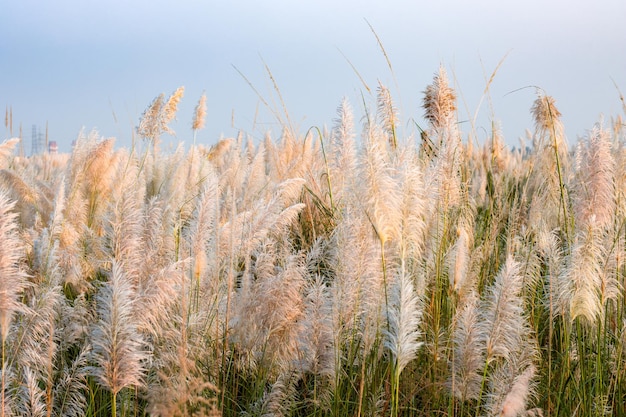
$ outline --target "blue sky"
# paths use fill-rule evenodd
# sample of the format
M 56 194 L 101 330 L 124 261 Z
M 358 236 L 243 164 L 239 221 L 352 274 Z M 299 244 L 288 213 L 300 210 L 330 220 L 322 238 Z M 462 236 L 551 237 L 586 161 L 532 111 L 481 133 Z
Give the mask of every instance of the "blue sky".
M 626 24 L 626 4 L 623 0 L 573 1 L 405 1 L 335 1 L 323 0 L 209 1 L 119 0 L 97 1 L 59 0 L 4 0 L 0 17 L 0 106 L 13 109 L 14 136 L 20 123 L 24 126 L 25 146 L 29 150 L 31 125 L 49 126 L 50 139 L 58 141 L 61 151 L 67 151 L 81 129 L 97 129 L 103 137 L 116 137 L 119 146 L 129 146 L 133 129 L 145 109 L 159 93 L 169 94 L 182 84 L 186 89 L 174 128 L 177 138 L 163 137 L 165 143 L 191 142 L 190 123 L 197 100 L 206 91 L 208 108 L 207 127 L 198 134 L 198 141 L 210 145 L 223 136 L 234 136 L 240 131 L 259 139 L 268 129 L 276 137 L 280 132 L 276 121 L 235 67 L 246 77 L 269 104 L 281 109 L 264 65 L 269 68 L 280 89 L 290 116 L 303 132 L 312 126 L 331 126 L 337 106 L 345 95 L 352 103 L 357 119 L 364 114 L 361 93 L 369 105 L 375 98 L 368 94 L 351 64 L 374 92 L 379 81 L 389 87 L 400 111 L 404 131 L 410 134 L 412 121 L 422 124 L 421 94 L 442 63 L 459 92 L 459 120 L 470 120 L 481 103 L 475 131 L 479 141 L 485 139 L 492 118 L 500 122 L 506 141 L 513 146 L 532 124 L 529 110 L 536 95 L 533 88 L 507 93 L 531 85 L 540 87 L 557 100 L 571 145 L 603 115 L 608 119 L 623 112 L 613 80 L 626 93 Z M 490 89 L 489 100 L 481 99 L 488 76 L 504 58 Z M 367 22 L 375 29 L 392 63 L 392 74 Z M 469 122 L 464 122 L 461 130 L 470 132 Z M 2 125 L 2 137 L 10 136 Z

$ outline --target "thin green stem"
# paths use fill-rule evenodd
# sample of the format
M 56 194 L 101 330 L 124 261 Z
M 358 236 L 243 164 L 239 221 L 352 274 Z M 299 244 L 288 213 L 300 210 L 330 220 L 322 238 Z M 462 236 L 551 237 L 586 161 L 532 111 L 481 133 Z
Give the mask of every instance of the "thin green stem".
M 562 167 L 559 152 L 558 141 L 552 108 L 546 96 L 546 102 L 550 119 L 550 124 L 552 128 L 550 132 L 554 150 L 559 182 L 560 197 L 560 201 L 563 213 L 563 223 L 565 235 L 569 245 L 571 243 L 569 229 L 569 219 L 567 207 L 567 202 L 565 194 L 565 186 L 563 178 Z
M 3 338 L 2 343 L 2 367 L 1 386 L 1 390 L 0 394 L 1 398 L 0 404 L 1 402 L 0 409 L 0 416 L 3 417 L 5 416 L 5 379 L 6 375 L 5 362 L 5 341 Z
M 331 210 L 334 216 L 335 210 L 335 206 L 334 204 L 332 188 L 330 171 L 324 144 L 323 136 L 320 130 L 317 126 L 313 126 L 309 130 L 313 129 L 317 130 L 320 140 L 322 154 L 324 161 L 326 181 L 327 181 L 328 191 L 331 206 Z M 307 137 L 309 132 L 306 132 L 305 138 Z

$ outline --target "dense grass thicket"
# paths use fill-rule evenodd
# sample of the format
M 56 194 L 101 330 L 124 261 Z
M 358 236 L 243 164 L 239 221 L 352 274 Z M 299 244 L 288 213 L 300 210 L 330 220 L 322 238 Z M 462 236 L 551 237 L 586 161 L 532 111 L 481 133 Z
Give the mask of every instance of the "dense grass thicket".
M 0 416 L 575 416 L 626 415 L 626 320 L 624 294 L 626 247 L 626 132 L 621 118 L 592 126 L 584 138 L 568 145 L 554 100 L 541 92 L 529 106 L 536 123 L 526 146 L 511 151 L 496 128 L 480 147 L 457 124 L 456 97 L 442 68 L 425 91 L 423 103 L 427 125 L 418 137 L 403 137 L 389 90 L 380 84 L 376 109 L 367 110 L 357 125 L 349 102 L 342 101 L 332 129 L 312 129 L 303 135 L 286 124 L 279 138 L 256 142 L 244 137 L 223 140 L 211 147 L 196 145 L 195 134 L 204 125 L 204 98 L 193 119 L 193 145 L 167 153 L 159 150 L 159 138 L 168 130 L 184 90 L 154 99 L 139 123 L 137 147 L 116 150 L 113 138 L 81 137 L 70 155 L 14 156 L 15 139 L 0 145 L 0 333 L 1 337 Z

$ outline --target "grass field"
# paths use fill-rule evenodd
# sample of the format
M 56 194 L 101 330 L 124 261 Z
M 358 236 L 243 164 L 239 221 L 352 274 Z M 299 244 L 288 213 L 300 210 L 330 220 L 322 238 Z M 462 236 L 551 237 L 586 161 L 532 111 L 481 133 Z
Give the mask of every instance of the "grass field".
M 281 135 L 256 142 L 244 137 L 225 139 L 210 147 L 195 143 L 196 132 L 204 126 L 204 99 L 193 116 L 191 143 L 172 152 L 160 151 L 159 143 L 175 114 L 184 89 L 157 97 L 143 114 L 132 149 L 117 149 L 113 141 L 93 134 L 79 138 L 71 154 L 16 157 L 16 139 L 0 144 L 0 325 L 2 365 L 0 395 L 0 416 L 583 416 L 626 415 L 626 323 L 624 293 L 626 249 L 626 132 L 621 116 L 593 125 L 582 140 L 566 142 L 555 100 L 541 92 L 529 107 L 536 123 L 524 146 L 511 150 L 495 127 L 484 145 L 468 139 L 457 122 L 456 96 L 442 68 L 424 92 L 423 107 L 426 123 L 416 136 L 404 136 L 389 90 L 380 84 L 376 109 L 363 109 L 359 124 L 348 101 L 341 102 L 332 128 L 298 132 L 285 122 Z

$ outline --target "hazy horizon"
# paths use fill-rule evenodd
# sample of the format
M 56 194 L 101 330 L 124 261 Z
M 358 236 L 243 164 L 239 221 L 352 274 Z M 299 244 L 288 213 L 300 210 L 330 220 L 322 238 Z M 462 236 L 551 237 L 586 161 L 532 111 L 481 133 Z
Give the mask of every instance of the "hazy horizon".
M 603 0 L 597 3 L 556 1 L 509 4 L 493 1 L 464 2 L 448 0 L 434 4 L 392 2 L 306 2 L 270 1 L 260 4 L 250 1 L 218 2 L 113 1 L 90 4 L 69 0 L 47 3 L 27 0 L 7 2 L 0 18 L 0 104 L 12 109 L 14 137 L 22 123 L 25 151 L 29 154 L 32 124 L 43 130 L 48 122 L 50 140 L 56 140 L 61 151 L 67 151 L 81 129 L 98 131 L 103 137 L 116 137 L 118 146 L 130 146 L 133 130 L 146 107 L 159 93 L 171 94 L 179 85 L 187 88 L 174 124 L 177 138 L 164 137 L 164 143 L 191 142 L 191 121 L 195 105 L 203 92 L 207 94 L 208 114 L 206 128 L 198 133 L 198 143 L 213 144 L 222 136 L 249 135 L 258 139 L 268 131 L 278 138 L 281 128 L 250 85 L 275 109 L 283 111 L 265 66 L 277 83 L 291 118 L 303 134 L 310 126 L 332 126 L 335 110 L 344 96 L 350 100 L 357 120 L 364 114 L 364 102 L 373 107 L 378 81 L 390 88 L 406 133 L 413 131 L 413 122 L 423 124 L 422 94 L 441 64 L 445 66 L 459 96 L 459 115 L 465 140 L 477 107 L 476 132 L 479 142 L 488 136 L 492 118 L 499 122 L 508 145 L 516 145 L 526 129 L 533 129 L 530 108 L 536 96 L 535 85 L 556 99 L 571 145 L 603 115 L 607 119 L 624 113 L 616 85 L 626 92 L 626 56 L 621 52 L 626 36 L 621 20 L 626 14 L 626 3 L 616 0 Z M 487 97 L 482 99 L 488 78 L 502 60 Z M 368 22 L 378 35 L 393 67 L 391 71 Z M 4 140 L 10 133 L 3 127 Z

